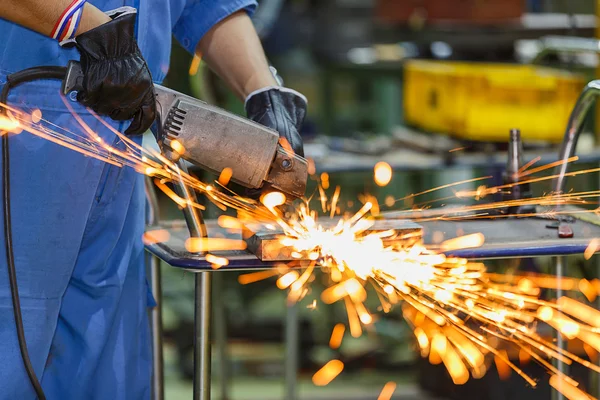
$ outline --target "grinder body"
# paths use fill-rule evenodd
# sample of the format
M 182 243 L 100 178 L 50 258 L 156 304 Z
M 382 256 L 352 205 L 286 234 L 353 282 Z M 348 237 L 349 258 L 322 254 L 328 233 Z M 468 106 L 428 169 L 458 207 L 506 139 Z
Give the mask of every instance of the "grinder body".
M 255 189 L 267 186 L 294 198 L 303 197 L 308 177 L 307 160 L 280 147 L 278 133 L 260 124 L 160 85 L 155 85 L 155 91 L 157 118 L 152 130 L 164 155 L 173 161 L 177 161 L 180 157 L 193 164 L 219 174 L 224 168 L 230 168 L 232 172 L 231 180 L 249 188 Z M 79 62 L 70 61 L 62 90 L 64 94 L 81 89 L 83 76 Z M 179 152 L 174 150 L 172 144 L 176 140 L 179 144 Z

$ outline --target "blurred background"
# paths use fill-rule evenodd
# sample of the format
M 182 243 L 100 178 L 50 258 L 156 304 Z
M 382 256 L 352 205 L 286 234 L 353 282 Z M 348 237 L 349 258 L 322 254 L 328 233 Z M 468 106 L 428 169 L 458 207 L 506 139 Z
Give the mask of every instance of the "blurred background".
M 412 205 L 386 201 L 444 184 L 481 176 L 494 176 L 489 185 L 501 183 L 510 128 L 520 129 L 525 148 L 525 162 L 541 155 L 543 162 L 555 161 L 571 109 L 585 84 L 599 74 L 597 15 L 600 11 L 600 1 L 584 0 L 262 0 L 254 20 L 270 60 L 288 86 L 305 94 L 309 100 L 309 113 L 303 132 L 306 154 L 317 166 L 307 193 L 314 192 L 317 180 L 331 189 L 341 185 L 344 208 L 355 211 L 366 194 L 377 197 L 382 211 L 407 208 Z M 403 320 L 400 309 L 381 316 L 362 337 L 355 339 L 346 334 L 340 348 L 332 349 L 329 342 L 334 325 L 347 322 L 344 307 L 321 304 L 318 276 L 308 297 L 291 309 L 286 306 L 286 293 L 278 289 L 272 279 L 246 285 L 239 284 L 237 272 L 217 272 L 218 282 L 213 295 L 224 299 L 223 309 L 215 311 L 224 322 L 214 336 L 222 337 L 227 355 L 224 367 L 215 356 L 213 398 L 242 400 L 295 399 L 284 387 L 286 317 L 292 311 L 297 317 L 299 344 L 297 399 L 376 399 L 387 381 L 398 384 L 393 399 L 550 399 L 550 390 L 544 378 L 535 391 L 515 374 L 501 377 L 493 367 L 483 379 L 471 380 L 462 387 L 454 387 L 442 366 L 432 366 L 418 356 L 412 332 Z M 166 378 L 166 399 L 173 400 L 191 398 L 193 314 L 193 275 L 164 265 L 163 276 Z M 173 50 L 167 86 L 243 115 L 243 106 L 223 85 L 214 74 L 176 45 Z M 592 115 L 578 144 L 579 169 L 595 167 L 599 161 L 597 121 Z M 344 361 L 345 371 L 327 387 L 315 387 L 310 380 L 313 373 L 332 357 Z M 548 259 L 490 262 L 489 269 L 501 271 L 522 269 L 548 273 Z M 373 182 L 373 166 L 380 161 L 389 162 L 394 172 L 391 184 L 381 188 Z M 571 276 L 595 278 L 595 257 L 586 262 L 582 257 L 571 260 Z M 571 179 L 568 184 L 577 190 L 598 189 L 599 175 L 588 174 Z M 161 219 L 181 219 L 181 213 L 169 199 L 161 198 Z M 548 192 L 551 186 L 542 184 L 533 186 L 534 195 Z M 532 365 L 523 367 L 533 376 L 543 378 L 543 373 Z M 216 218 L 221 212 L 208 204 L 207 218 Z M 573 374 L 592 386 L 584 370 Z M 441 193 L 421 198 L 424 202 L 440 197 Z M 218 383 L 225 373 L 227 385 Z M 215 178 L 197 170 L 207 180 Z

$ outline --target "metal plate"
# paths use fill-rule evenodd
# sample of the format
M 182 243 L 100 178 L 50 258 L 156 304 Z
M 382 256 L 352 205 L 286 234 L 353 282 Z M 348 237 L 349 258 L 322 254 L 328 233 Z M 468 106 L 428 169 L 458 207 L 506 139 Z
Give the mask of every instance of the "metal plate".
M 245 226 L 244 239 L 248 245 L 247 250 L 263 261 L 290 261 L 295 259 L 291 256 L 293 249 L 283 246 L 280 242 L 283 232 L 279 230 L 268 229 L 264 224 L 250 224 Z M 423 230 L 421 226 L 409 220 L 377 220 L 367 232 L 381 232 L 393 229 L 398 233 L 394 238 L 384 239 L 384 244 L 389 245 L 396 243 L 400 243 L 408 245 L 421 240 L 423 234 Z M 333 219 L 320 219 L 319 224 L 326 228 L 334 228 L 340 219 L 338 217 Z

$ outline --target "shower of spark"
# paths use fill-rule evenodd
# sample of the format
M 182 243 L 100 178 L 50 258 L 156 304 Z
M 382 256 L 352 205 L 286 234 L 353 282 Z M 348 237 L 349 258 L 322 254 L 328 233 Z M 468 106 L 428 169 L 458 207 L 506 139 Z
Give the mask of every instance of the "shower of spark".
M 599 282 L 560 280 L 551 276 L 512 276 L 489 274 L 483 264 L 446 256 L 443 251 L 481 246 L 485 239 L 480 233 L 442 242 L 435 248 L 427 247 L 393 230 L 369 232 L 380 207 L 373 196 L 362 196 L 363 207 L 353 215 L 344 214 L 333 228 L 323 226 L 307 199 L 290 215 L 282 210 L 287 198 L 279 192 L 263 196 L 260 203 L 237 195 L 226 188 L 232 172 L 225 169 L 215 184 L 207 184 L 184 172 L 158 152 L 141 147 L 100 119 L 126 150 L 107 143 L 73 112 L 82 129 L 82 134 L 69 132 L 44 120 L 39 111 L 28 113 L 5 105 L 8 114 L 0 117 L 0 132 L 12 135 L 24 131 L 86 155 L 120 167 L 130 167 L 143 174 L 153 177 L 158 187 L 180 207 L 204 207 L 172 193 L 165 183 L 179 180 L 189 188 L 203 195 L 220 208 L 237 210 L 239 218 L 222 216 L 218 222 L 223 228 L 238 230 L 247 220 L 278 225 L 283 231 L 281 245 L 293 249 L 292 255 L 296 260 L 287 265 L 281 264 L 271 270 L 251 273 L 240 277 L 240 283 L 246 284 L 277 276 L 277 286 L 288 291 L 289 301 L 299 301 L 308 293 L 317 268 L 324 272 L 330 284 L 320 295 L 323 304 L 344 303 L 347 312 L 350 336 L 358 337 L 377 319 L 365 305 L 369 288 L 375 292 L 384 313 L 390 313 L 394 305 L 399 305 L 414 334 L 422 356 L 437 364 L 444 364 L 455 384 L 461 384 L 484 375 L 494 360 L 500 375 L 514 371 L 533 387 L 537 383 L 509 359 L 506 349 L 511 346 L 519 350 L 519 359 L 538 361 L 551 375 L 550 384 L 570 397 L 582 393 L 577 382 L 554 367 L 549 360 L 554 359 L 566 364 L 579 363 L 599 373 L 600 367 L 558 346 L 538 333 L 537 326 L 545 324 L 567 339 L 580 339 L 589 351 L 600 351 L 600 312 L 566 296 L 549 302 L 540 298 L 540 289 L 565 284 L 567 290 L 579 290 L 591 299 L 600 292 Z M 389 207 L 402 200 L 411 207 L 402 217 L 418 220 L 450 220 L 468 218 L 506 218 L 508 209 L 517 205 L 545 206 L 544 217 L 574 213 L 556 206 L 593 204 L 592 200 L 600 197 L 600 191 L 577 193 L 551 193 L 543 197 L 431 210 L 428 204 L 415 205 L 415 199 L 424 194 L 485 180 L 485 177 L 446 185 L 400 199 L 386 199 L 385 204 Z M 202 252 L 245 248 L 244 241 L 212 238 L 189 239 L 185 246 L 191 251 Z M 340 188 L 336 187 L 330 200 L 325 192 L 330 186 L 330 175 L 322 173 L 319 180 L 319 202 L 324 214 L 331 218 L 342 215 L 339 204 Z M 478 200 L 490 195 L 508 191 L 517 184 L 489 187 L 481 185 L 474 191 L 461 190 L 448 198 L 471 198 Z M 331 360 L 313 376 L 315 385 L 326 385 L 343 371 L 344 365 L 340 360 Z M 556 163 L 530 169 L 535 163 L 536 159 L 520 170 L 521 184 L 551 180 L 554 176 L 533 177 L 530 175 L 556 167 Z M 391 182 L 392 170 L 382 162 L 375 170 L 374 178 L 381 187 Z M 168 240 L 168 232 L 159 230 L 146 233 L 143 239 L 147 244 Z M 337 325 L 331 336 L 330 347 L 340 348 L 345 331 L 345 325 Z M 206 258 L 216 270 L 229 264 L 226 258 L 208 254 Z M 389 398 L 396 387 L 391 383 L 383 390 L 380 398 Z M 589 257 L 600 248 L 597 242 L 592 242 L 585 254 Z M 570 172 L 567 176 L 600 171 L 597 167 L 584 171 Z M 186 149 L 175 144 L 175 151 L 184 154 Z M 593 212 L 598 210 L 580 210 L 575 213 Z

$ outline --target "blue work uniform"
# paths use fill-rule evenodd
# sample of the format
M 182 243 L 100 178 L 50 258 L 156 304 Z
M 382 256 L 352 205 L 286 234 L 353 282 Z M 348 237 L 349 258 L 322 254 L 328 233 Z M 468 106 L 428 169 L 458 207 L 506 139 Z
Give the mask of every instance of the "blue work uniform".
M 150 397 L 151 355 L 147 310 L 149 294 L 145 271 L 142 237 L 144 227 L 145 203 L 143 177 L 127 167 L 119 168 L 83 155 L 27 133 L 11 136 L 11 178 L 14 249 L 26 340 L 32 363 L 48 399 L 144 399 Z M 99 9 L 106 11 L 126 5 L 138 8 L 137 39 L 156 83 L 163 81 L 168 69 L 172 34 L 191 53 L 203 35 L 217 22 L 239 10 L 253 11 L 256 5 L 254 0 L 89 0 Z M 78 51 L 60 48 L 57 42 L 0 18 L 0 89 L 9 73 L 39 65 L 65 65 L 69 59 L 79 59 Z M 0 399 L 34 399 L 35 395 L 27 377 L 20 355 L 11 302 L 4 246 L 0 246 Z M 58 82 L 45 81 L 25 85 L 16 89 L 10 97 L 11 104 L 27 109 L 41 109 L 44 120 L 76 133 L 81 131 L 60 98 Z M 88 124 L 105 139 L 118 146 L 112 134 L 78 104 L 72 96 L 69 100 Z M 129 124 L 110 122 L 121 131 Z

